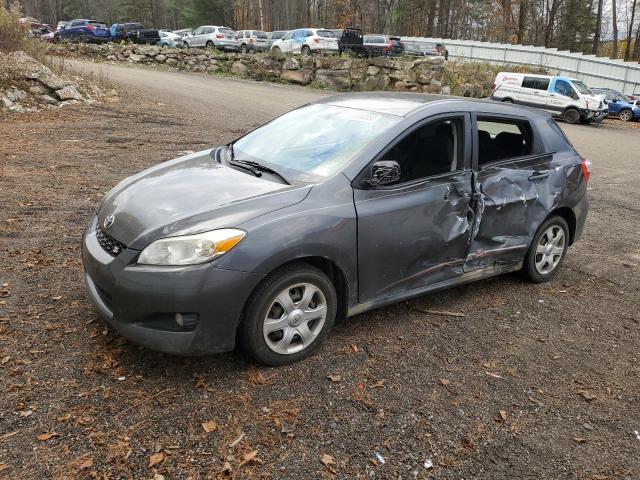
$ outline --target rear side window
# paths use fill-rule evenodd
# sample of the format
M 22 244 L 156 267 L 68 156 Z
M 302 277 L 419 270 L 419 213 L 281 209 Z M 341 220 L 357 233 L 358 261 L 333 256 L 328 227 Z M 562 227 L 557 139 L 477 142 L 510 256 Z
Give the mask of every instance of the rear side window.
M 266 33 L 262 31 L 254 31 L 254 36 L 257 38 L 262 39 L 266 39 L 268 38 Z
M 229 35 L 233 35 L 234 33 L 235 32 L 231 29 L 227 28 L 220 28 L 218 31 L 223 34 Z
M 318 30 L 317 33 L 317 35 L 321 37 L 332 38 L 336 38 L 336 36 L 334 33 L 334 32 L 327 30 Z
M 550 79 L 546 78 L 529 77 L 525 76 L 522 83 L 522 88 L 527 88 L 546 91 L 548 88 Z
M 524 121 L 498 119 L 479 117 L 477 122 L 478 136 L 477 140 L 478 146 L 478 162 L 479 166 L 492 162 L 528 155 L 532 153 L 532 147 L 533 141 L 532 134 L 532 130 L 528 122 Z

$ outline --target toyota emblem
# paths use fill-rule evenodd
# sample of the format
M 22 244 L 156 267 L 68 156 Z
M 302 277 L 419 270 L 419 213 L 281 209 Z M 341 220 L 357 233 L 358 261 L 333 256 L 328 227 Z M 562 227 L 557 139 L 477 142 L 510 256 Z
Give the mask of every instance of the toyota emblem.
M 103 223 L 103 227 L 106 229 L 110 228 L 113 224 L 115 220 L 115 219 L 114 215 L 111 214 L 106 217 Z

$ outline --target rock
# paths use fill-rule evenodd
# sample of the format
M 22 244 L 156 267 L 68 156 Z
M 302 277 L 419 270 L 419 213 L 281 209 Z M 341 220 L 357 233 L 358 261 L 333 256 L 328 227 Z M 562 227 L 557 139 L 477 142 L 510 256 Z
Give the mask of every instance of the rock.
M 56 94 L 60 100 L 64 101 L 69 100 L 81 100 L 83 99 L 82 95 L 78 92 L 76 88 L 72 86 L 66 86 L 56 91 Z
M 304 56 L 300 58 L 300 64 L 302 68 L 304 68 L 313 69 L 315 65 L 315 58 L 312 56 Z
M 246 65 L 239 61 L 235 61 L 232 65 L 231 68 L 231 72 L 237 75 L 246 75 L 248 69 Z
M 175 66 L 178 64 L 178 60 L 175 58 L 167 58 L 165 62 L 166 65 Z
M 441 89 L 441 93 L 444 95 L 449 95 L 451 94 L 451 90 L 449 86 L 443 86 Z M 439 81 L 438 83 L 440 83 Z
M 307 85 L 311 83 L 312 77 L 312 70 L 283 70 L 280 77 L 282 80 L 303 85 Z
M 414 71 L 408 70 L 394 70 L 388 75 L 392 80 L 401 81 L 412 83 L 414 83 L 416 79 L 416 75 Z
M 2 96 L 0 100 L 5 108 L 9 108 L 13 106 L 14 103 L 10 99 L 5 96 Z
M 160 54 L 155 57 L 155 61 L 158 63 L 163 63 L 168 58 L 165 55 L 161 54 Z
M 370 65 L 367 69 L 367 75 L 376 75 L 380 72 L 380 68 L 376 66 L 372 65 Z
M 296 70 L 300 69 L 300 62 L 296 59 L 292 57 L 287 57 L 284 61 L 282 65 L 283 70 Z
M 350 75 L 348 70 L 321 70 L 316 70 L 316 81 L 319 86 L 327 88 L 334 88 L 340 90 L 350 89 L 351 84 Z
M 48 93 L 48 90 L 41 85 L 36 85 L 29 88 L 30 93 L 34 95 L 42 95 Z
M 209 73 L 215 73 L 219 71 L 220 70 L 220 66 L 216 64 L 213 64 L 208 67 L 207 67 L 206 71 Z
M 57 105 L 59 102 L 54 98 L 49 95 L 41 95 L 40 98 L 42 100 L 48 104 L 55 105 Z
M 381 56 L 379 57 L 375 57 L 369 60 L 369 65 L 375 66 L 381 68 L 395 68 L 395 61 L 388 57 Z
M 14 104 L 7 109 L 10 111 L 12 111 L 18 113 L 24 113 L 25 111 L 24 107 L 22 105 L 16 104 Z
M 383 90 L 388 86 L 389 82 L 389 77 L 383 74 L 379 75 L 368 76 L 365 80 L 362 89 L 366 91 L 370 91 Z
M 445 63 L 445 61 L 444 57 L 440 56 L 430 56 L 432 57 L 427 57 L 428 59 L 428 63 L 432 65 L 441 65 Z
M 349 70 L 352 65 L 352 60 L 349 58 L 343 58 L 335 56 L 320 56 L 316 58 L 315 63 L 316 68 L 320 70 L 326 69 L 331 70 Z
M 417 76 L 416 80 L 419 84 L 426 85 L 431 83 L 431 77 L 428 75 L 424 73 L 422 73 Z
M 250 78 L 258 80 L 265 80 L 276 81 L 280 78 L 281 72 L 281 65 L 279 61 L 270 57 L 261 57 L 263 58 L 254 59 L 247 65 L 247 74 Z
M 136 63 L 138 63 L 144 60 L 145 58 L 145 56 L 144 55 L 136 54 L 133 54 L 129 55 L 129 61 Z
M 406 90 L 407 86 L 407 84 L 403 81 L 397 81 L 394 86 L 394 88 L 398 91 L 402 91 Z

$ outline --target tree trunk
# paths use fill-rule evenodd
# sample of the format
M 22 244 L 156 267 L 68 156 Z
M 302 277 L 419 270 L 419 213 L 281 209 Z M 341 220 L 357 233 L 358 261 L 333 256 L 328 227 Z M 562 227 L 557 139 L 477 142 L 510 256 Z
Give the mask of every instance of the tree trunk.
M 603 0 L 598 0 L 598 5 L 597 10 L 595 30 L 593 40 L 592 50 L 592 54 L 596 55 L 597 54 L 600 42 L 601 30 L 602 14 L 603 4 Z
M 616 0 L 611 0 L 612 6 L 612 14 L 613 28 L 612 26 L 613 34 L 613 41 L 612 58 L 618 58 L 618 36 L 617 15 L 617 11 Z
M 625 61 L 629 60 L 631 49 L 631 41 L 633 26 L 635 18 L 635 12 L 636 8 L 637 0 L 633 0 L 631 11 L 631 17 L 629 25 L 627 29 L 627 39 L 624 56 Z
M 519 9 L 518 21 L 517 42 L 519 44 L 523 44 L 524 40 L 525 25 L 527 8 L 527 0 L 520 0 Z M 604 0 L 600 0 L 601 3 Z

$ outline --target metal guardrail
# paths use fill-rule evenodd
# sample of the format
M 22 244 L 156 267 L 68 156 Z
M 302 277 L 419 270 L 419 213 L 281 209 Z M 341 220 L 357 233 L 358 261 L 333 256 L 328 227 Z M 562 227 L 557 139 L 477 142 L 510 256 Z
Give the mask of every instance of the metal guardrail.
M 601 87 L 615 89 L 627 94 L 640 93 L 640 64 L 616 59 L 612 59 L 574 52 L 564 51 L 553 48 L 462 40 L 416 37 L 401 37 L 408 41 L 438 41 L 444 43 L 449 53 L 449 58 L 461 61 L 483 61 L 496 64 L 537 66 L 542 67 L 554 74 L 578 78 L 591 87 Z

